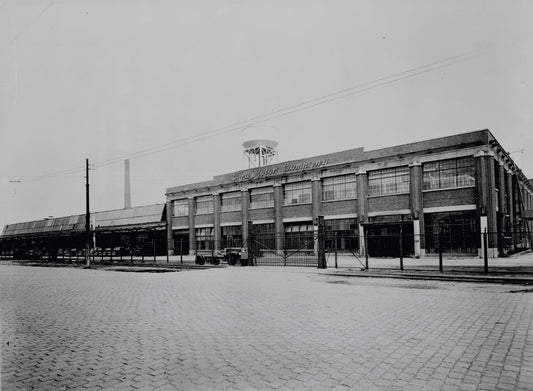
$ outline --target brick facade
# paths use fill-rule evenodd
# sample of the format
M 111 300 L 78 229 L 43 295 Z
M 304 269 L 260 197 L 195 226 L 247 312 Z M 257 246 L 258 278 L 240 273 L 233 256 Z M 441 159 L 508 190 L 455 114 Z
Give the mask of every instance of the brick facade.
M 194 215 L 194 202 L 190 203 L 189 217 L 168 217 L 174 228 L 187 226 L 191 232 L 195 227 L 213 225 L 215 239 L 220 239 L 220 225 L 239 222 L 242 226 L 243 239 L 248 238 L 248 222 L 256 223 L 267 222 L 274 224 L 278 248 L 283 247 L 283 236 L 287 224 L 308 222 L 315 225 L 320 215 L 329 218 L 356 218 L 360 229 L 354 231 L 354 235 L 363 235 L 365 228 L 375 224 L 402 224 L 415 234 L 414 256 L 425 256 L 425 242 L 424 235 L 432 229 L 424 222 L 433 214 L 446 217 L 463 213 L 467 216 L 475 216 L 479 236 L 486 230 L 494 235 L 489 235 L 489 250 L 492 256 L 502 255 L 505 251 L 512 250 L 512 245 L 504 249 L 500 237 L 513 234 L 508 227 L 515 227 L 522 210 L 531 209 L 533 187 L 488 130 L 484 130 L 366 152 L 361 148 L 222 175 L 214 177 L 212 181 L 180 186 L 167 189 L 167 202 L 192 197 L 203 196 L 214 193 L 214 212 L 206 215 Z M 475 173 L 470 184 L 459 183 L 456 187 L 450 186 L 428 190 L 424 189 L 424 166 L 432 162 L 451 161 L 460 158 L 473 158 Z M 409 167 L 409 185 L 406 192 L 397 194 L 369 195 L 369 172 L 379 170 L 390 170 L 396 167 Z M 356 175 L 357 180 L 356 197 L 349 199 L 323 200 L 323 178 L 343 175 Z M 285 183 L 311 181 L 312 196 L 306 202 L 283 205 Z M 260 209 L 250 209 L 250 188 L 273 186 L 274 196 L 274 207 Z M 220 212 L 220 193 L 242 190 L 242 207 L 240 211 Z M 383 186 L 390 186 L 390 179 L 384 179 Z M 476 240 L 476 246 L 481 247 L 480 240 Z M 194 251 L 195 245 L 191 243 L 190 250 Z M 433 180 L 431 172 L 427 180 Z M 520 191 L 515 184 L 520 182 Z M 167 214 L 173 210 L 168 206 Z M 194 241 L 194 233 L 189 236 Z

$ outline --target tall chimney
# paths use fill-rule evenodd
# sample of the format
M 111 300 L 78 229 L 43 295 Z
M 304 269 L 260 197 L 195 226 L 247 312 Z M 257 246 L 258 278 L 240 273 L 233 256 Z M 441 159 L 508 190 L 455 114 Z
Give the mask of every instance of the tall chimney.
M 124 192 L 124 208 L 126 209 L 131 208 L 131 199 L 130 178 L 130 172 L 129 159 L 125 159 L 124 162 L 124 176 L 125 174 L 124 183 L 124 187 L 125 185 Z

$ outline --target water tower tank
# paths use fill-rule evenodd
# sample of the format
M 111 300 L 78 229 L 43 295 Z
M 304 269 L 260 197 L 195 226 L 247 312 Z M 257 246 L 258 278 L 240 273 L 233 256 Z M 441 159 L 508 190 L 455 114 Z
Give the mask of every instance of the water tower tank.
M 253 126 L 245 130 L 242 135 L 246 137 L 242 143 L 244 150 L 244 155 L 247 156 L 249 168 L 262 167 L 276 162 L 278 153 L 276 149 L 278 145 L 277 138 L 277 131 L 275 127 L 268 125 L 261 125 L 259 126 Z

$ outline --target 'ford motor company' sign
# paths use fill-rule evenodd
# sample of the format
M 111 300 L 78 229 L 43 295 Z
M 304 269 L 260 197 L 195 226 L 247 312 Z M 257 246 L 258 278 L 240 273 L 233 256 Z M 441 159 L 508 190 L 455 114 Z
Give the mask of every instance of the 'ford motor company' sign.
M 248 180 L 268 178 L 274 176 L 278 176 L 313 169 L 324 167 L 328 164 L 328 159 L 323 159 L 321 160 L 313 160 L 301 162 L 289 162 L 277 165 L 238 172 L 232 175 L 235 182 L 249 181 Z

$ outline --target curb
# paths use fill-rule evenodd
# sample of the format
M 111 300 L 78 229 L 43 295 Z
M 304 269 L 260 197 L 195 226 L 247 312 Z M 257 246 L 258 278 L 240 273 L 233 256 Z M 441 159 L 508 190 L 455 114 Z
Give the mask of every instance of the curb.
M 410 274 L 384 273 L 352 273 L 340 272 L 338 273 L 318 273 L 322 275 L 345 277 L 374 278 L 408 279 L 409 280 L 419 280 L 450 281 L 457 282 L 505 284 L 524 285 L 533 285 L 533 277 L 526 278 L 522 277 L 484 276 L 474 275 L 476 276 L 456 275 L 437 275 L 431 274 L 425 275 L 408 273 Z

